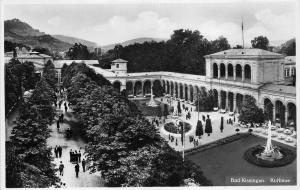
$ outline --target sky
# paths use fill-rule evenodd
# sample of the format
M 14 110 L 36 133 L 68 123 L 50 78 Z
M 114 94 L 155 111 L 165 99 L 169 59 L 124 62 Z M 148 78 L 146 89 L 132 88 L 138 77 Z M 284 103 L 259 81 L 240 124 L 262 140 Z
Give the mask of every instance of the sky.
M 141 37 L 148 37 L 169 39 L 174 30 L 184 28 L 182 29 L 198 30 L 203 36 L 209 40 L 217 39 L 221 35 L 227 38 L 230 44 L 234 46 L 238 44 L 242 44 L 242 39 L 241 24 L 243 19 L 244 27 L 245 44 L 250 44 L 252 39 L 260 35 L 266 36 L 271 41 L 286 41 L 296 36 L 296 10 L 295 1 L 291 0 L 267 0 L 263 1 L 237 0 L 225 2 L 215 1 L 209 3 L 202 1 L 199 3 L 192 2 L 186 3 L 171 3 L 167 1 L 164 2 L 156 0 L 151 2 L 139 4 L 137 3 L 128 3 L 122 4 L 118 3 L 78 4 L 37 4 L 4 4 L 4 20 L 16 18 L 31 25 L 32 27 L 48 34 L 58 34 L 76 37 L 91 41 L 96 43 L 100 46 L 115 43 L 119 43 L 128 40 Z

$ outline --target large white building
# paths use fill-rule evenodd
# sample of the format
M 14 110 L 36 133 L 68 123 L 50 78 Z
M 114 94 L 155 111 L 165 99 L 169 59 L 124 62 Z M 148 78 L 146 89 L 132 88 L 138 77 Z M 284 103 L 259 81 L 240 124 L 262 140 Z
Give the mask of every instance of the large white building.
M 259 49 L 230 49 L 228 50 L 205 56 L 206 62 L 206 76 L 168 72 L 155 72 L 133 73 L 127 73 L 127 61 L 120 59 L 113 61 L 111 69 L 107 70 L 89 65 L 93 69 L 108 79 L 117 88 L 121 90 L 126 89 L 127 94 L 135 96 L 144 95 L 150 93 L 151 86 L 158 84 L 163 86 L 165 93 L 179 99 L 183 99 L 187 102 L 192 104 L 195 100 L 195 95 L 201 90 L 211 90 L 218 103 L 219 108 L 232 112 L 239 112 L 245 96 L 250 96 L 254 97 L 259 107 L 267 109 L 270 114 L 269 118 L 273 120 L 280 119 L 282 124 L 296 123 L 296 87 L 285 85 L 284 70 L 286 61 L 283 55 Z

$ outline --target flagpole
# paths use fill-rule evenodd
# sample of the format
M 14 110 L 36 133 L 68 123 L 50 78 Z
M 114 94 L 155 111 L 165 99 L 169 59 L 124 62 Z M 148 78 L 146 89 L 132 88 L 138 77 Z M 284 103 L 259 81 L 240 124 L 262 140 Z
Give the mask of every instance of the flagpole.
M 242 36 L 243 48 L 244 50 L 244 30 L 243 21 L 243 17 L 242 20 Z

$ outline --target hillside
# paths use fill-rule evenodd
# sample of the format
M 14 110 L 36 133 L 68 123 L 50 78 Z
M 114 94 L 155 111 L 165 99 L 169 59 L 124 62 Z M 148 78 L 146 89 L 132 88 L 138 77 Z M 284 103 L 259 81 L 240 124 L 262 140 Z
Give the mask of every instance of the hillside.
M 8 20 L 4 22 L 4 37 L 5 41 L 10 41 L 10 42 L 23 44 L 32 48 L 37 47 L 41 47 L 48 48 L 51 52 L 54 51 L 65 51 L 69 49 L 72 45 L 72 44 L 64 42 L 60 40 L 55 38 L 50 35 L 33 28 L 28 24 L 19 20 L 20 19 L 11 19 L 13 20 Z
M 149 42 L 151 41 L 155 41 L 157 42 L 166 40 L 167 39 L 155 38 L 135 38 L 137 39 L 128 40 L 124 42 L 120 43 L 111 44 L 103 46 L 101 46 L 102 51 L 106 52 L 107 51 L 114 48 L 116 44 L 117 46 L 118 44 L 123 46 L 123 47 L 133 44 L 137 43 L 141 43 L 141 44 L 147 41 Z
M 93 42 L 77 38 L 63 35 L 51 35 L 55 38 L 61 41 L 71 44 L 80 43 L 87 46 L 88 47 L 93 48 L 97 47 L 97 44 Z

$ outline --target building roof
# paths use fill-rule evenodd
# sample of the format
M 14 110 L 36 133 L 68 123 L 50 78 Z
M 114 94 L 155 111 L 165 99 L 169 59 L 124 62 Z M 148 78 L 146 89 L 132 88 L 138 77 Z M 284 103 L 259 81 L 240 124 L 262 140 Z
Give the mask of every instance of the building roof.
M 125 63 L 129 62 L 125 60 L 118 58 L 120 59 L 117 59 L 110 62 L 114 63 Z
M 276 92 L 281 93 L 296 94 L 296 87 L 294 86 L 288 86 L 284 85 L 274 84 L 270 83 L 272 84 L 266 84 L 259 88 L 263 91 L 263 90 Z
M 284 55 L 268 51 L 261 49 L 253 48 L 249 48 L 251 49 L 230 49 L 212 54 L 204 56 L 206 58 L 222 58 L 220 59 L 229 58 L 243 58 L 247 59 L 252 58 L 262 58 L 260 59 L 269 58 L 273 58 L 277 59 L 284 58 Z
M 84 63 L 88 65 L 98 64 L 99 63 L 98 60 L 55 60 L 54 63 L 55 68 L 62 68 L 64 64 L 69 65 L 74 62 L 77 63 Z

